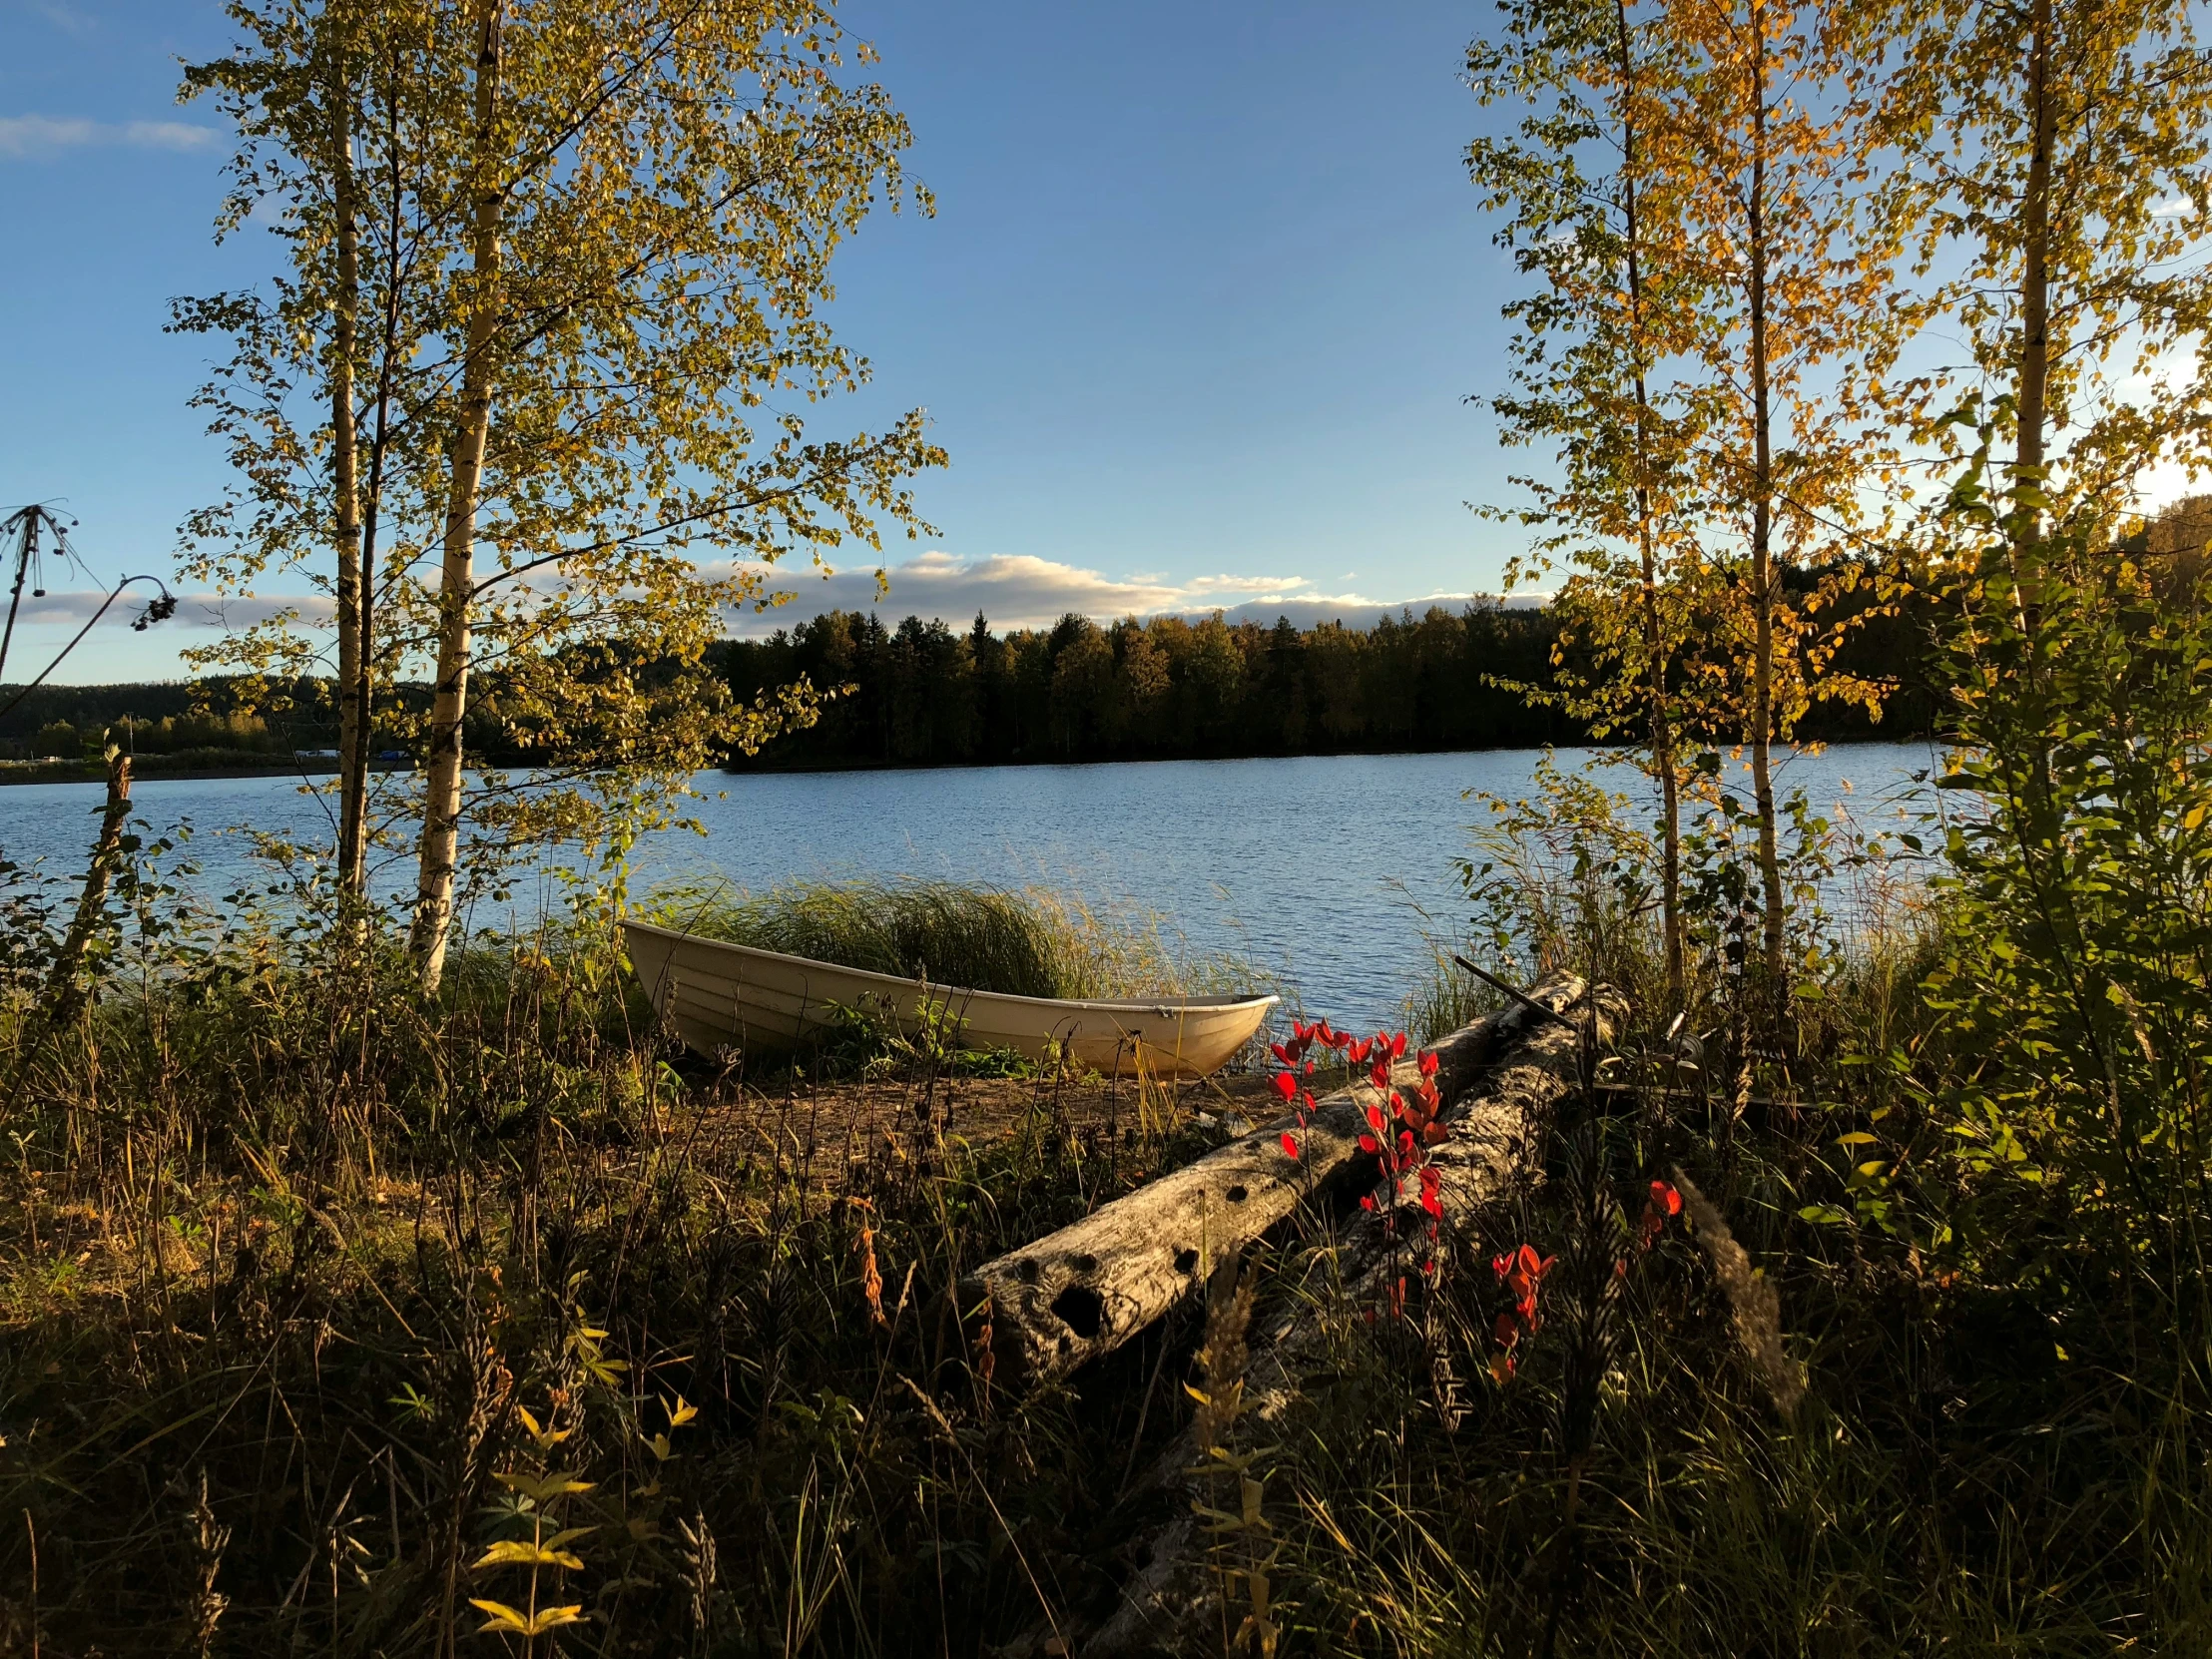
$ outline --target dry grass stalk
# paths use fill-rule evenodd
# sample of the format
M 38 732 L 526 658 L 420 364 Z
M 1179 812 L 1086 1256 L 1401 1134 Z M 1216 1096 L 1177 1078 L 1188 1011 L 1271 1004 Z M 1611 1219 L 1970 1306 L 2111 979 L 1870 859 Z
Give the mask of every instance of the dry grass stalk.
M 1189 1389 L 1199 1405 L 1194 1424 L 1202 1453 L 1227 1444 L 1241 1413 L 1248 1356 L 1247 1339 L 1256 1291 L 1255 1275 L 1240 1271 L 1240 1257 L 1233 1252 L 1218 1265 L 1209 1284 L 1208 1309 L 1204 1341 L 1197 1357 L 1205 1378 L 1205 1390 Z
M 1771 1282 L 1754 1267 L 1746 1251 L 1736 1242 L 1721 1213 L 1678 1166 L 1671 1171 L 1698 1240 L 1708 1256 L 1731 1307 L 1733 1327 L 1739 1343 L 1783 1417 L 1794 1425 L 1806 1389 L 1802 1375 L 1784 1351 L 1778 1295 Z
M 1231 1443 L 1243 1412 L 1249 1353 L 1248 1337 L 1256 1293 L 1256 1272 L 1242 1268 L 1239 1252 L 1225 1256 L 1210 1279 L 1207 1326 L 1199 1357 L 1206 1388 L 1189 1390 L 1200 1406 L 1193 1427 L 1203 1459 L 1192 1472 L 1212 1488 L 1213 1501 L 1192 1503 L 1221 1585 L 1221 1634 L 1224 1652 L 1250 1652 L 1262 1659 L 1272 1659 L 1282 1633 L 1274 1618 L 1271 1572 L 1281 1553 L 1264 1510 L 1265 1478 L 1254 1469 L 1267 1450 L 1236 1450 Z M 1247 1611 L 1233 1626 L 1232 1585 L 1242 1582 Z
M 193 1544 L 198 1568 L 198 1581 L 191 1613 L 193 1635 L 201 1659 L 209 1659 L 218 1625 L 230 1599 L 217 1590 L 216 1584 L 231 1534 L 230 1529 L 217 1523 L 210 1501 L 208 1475 L 203 1467 L 198 1497 L 191 1513 L 194 1530 Z

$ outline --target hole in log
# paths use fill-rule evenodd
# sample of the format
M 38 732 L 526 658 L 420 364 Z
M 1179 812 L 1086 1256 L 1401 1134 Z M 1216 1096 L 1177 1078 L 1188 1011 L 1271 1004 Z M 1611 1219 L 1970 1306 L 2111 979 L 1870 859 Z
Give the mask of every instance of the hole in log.
M 1226 1201 L 1232 1204 L 1242 1204 L 1248 1197 L 1248 1189 L 1240 1183 L 1229 1188 L 1224 1195 Z
M 1096 1272 L 1099 1264 L 1095 1255 L 1084 1253 L 1074 1257 L 1072 1265 L 1077 1273 L 1088 1275 Z
M 1051 1311 L 1079 1337 L 1087 1341 L 1098 1337 L 1104 1322 L 1104 1303 L 1096 1292 L 1082 1285 L 1070 1285 L 1057 1296 L 1051 1305 Z
M 1174 1266 L 1177 1273 L 1187 1277 L 1195 1272 L 1198 1262 L 1198 1252 L 1194 1249 L 1186 1247 L 1176 1252 L 1174 1259 Z
M 1025 1284 L 1035 1284 L 1039 1275 L 1038 1264 L 1032 1259 L 1023 1259 L 1017 1265 L 1016 1270 L 1018 1278 Z

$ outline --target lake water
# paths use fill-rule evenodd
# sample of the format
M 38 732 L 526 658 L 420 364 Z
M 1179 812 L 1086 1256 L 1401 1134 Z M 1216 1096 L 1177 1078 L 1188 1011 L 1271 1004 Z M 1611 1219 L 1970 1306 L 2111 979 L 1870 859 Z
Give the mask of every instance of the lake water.
M 1512 799 L 1528 793 L 1536 752 L 1491 752 L 828 774 L 700 775 L 695 811 L 709 834 L 662 833 L 639 850 L 639 884 L 718 882 L 753 891 L 796 876 L 912 875 L 1073 888 L 1098 905 L 1134 904 L 1155 913 L 1195 951 L 1231 951 L 1285 978 L 1311 1011 L 1363 1028 L 1390 1019 L 1431 958 L 1422 932 L 1450 932 L 1467 910 L 1454 869 L 1482 804 L 1462 798 L 1470 790 Z M 329 808 L 292 779 L 143 780 L 133 794 L 145 830 L 160 833 L 185 821 L 194 826 L 192 887 L 212 900 L 258 874 L 246 826 L 299 838 L 328 837 Z M 1926 745 L 1858 745 L 1787 760 L 1779 784 L 1803 787 L 1816 809 L 1844 806 L 1863 824 L 1893 816 L 1937 755 Z M 97 784 L 0 787 L 0 854 L 62 870 L 81 869 L 103 792 Z M 558 903 L 554 882 L 520 881 L 512 906 L 476 908 L 475 925 L 519 926 L 542 904 Z M 395 860 L 378 885 L 396 892 L 411 872 Z M 1616 767 L 1602 773 L 1610 788 L 1627 791 L 1636 775 Z M 1585 758 L 1561 751 L 1563 767 Z

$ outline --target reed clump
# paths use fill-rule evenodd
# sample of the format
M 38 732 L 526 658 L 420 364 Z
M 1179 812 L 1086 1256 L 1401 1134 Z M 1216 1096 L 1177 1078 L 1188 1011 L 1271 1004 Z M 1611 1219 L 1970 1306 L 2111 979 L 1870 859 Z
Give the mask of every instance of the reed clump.
M 1041 887 L 1014 889 L 944 879 L 791 881 L 755 895 L 667 888 L 654 896 L 647 913 L 658 922 L 734 942 L 945 986 L 1048 998 L 1126 997 L 1249 988 L 1265 976 L 1235 957 L 1191 951 L 1159 916 L 1137 908 L 1096 905 L 1077 895 Z

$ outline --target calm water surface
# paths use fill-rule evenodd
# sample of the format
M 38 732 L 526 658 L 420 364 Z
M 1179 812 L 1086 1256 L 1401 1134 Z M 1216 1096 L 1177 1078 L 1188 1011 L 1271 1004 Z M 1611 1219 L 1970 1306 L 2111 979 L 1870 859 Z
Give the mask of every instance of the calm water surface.
M 1528 793 L 1536 752 L 1496 752 L 797 775 L 699 776 L 696 813 L 709 834 L 659 834 L 639 852 L 640 884 L 718 882 L 753 891 L 796 876 L 914 875 L 1073 888 L 1095 903 L 1142 905 L 1196 950 L 1234 952 L 1286 978 L 1310 1010 L 1362 1027 L 1390 1019 L 1431 958 L 1421 932 L 1449 932 L 1466 911 L 1454 869 L 1482 805 L 1461 798 L 1469 790 L 1511 798 Z M 328 835 L 328 808 L 288 779 L 145 780 L 133 794 L 147 830 L 193 825 L 191 887 L 212 899 L 259 874 L 243 825 L 303 838 Z M 1860 745 L 1790 759 L 1780 771 L 1781 787 L 1802 786 L 1817 809 L 1845 804 L 1861 823 L 1892 815 L 1936 757 L 1926 745 Z M 0 787 L 0 854 L 65 870 L 80 869 L 102 794 L 97 784 Z M 479 905 L 470 919 L 479 926 L 520 926 L 559 889 L 542 878 L 520 883 L 511 906 Z M 395 860 L 378 884 L 396 892 L 411 871 Z M 1610 787 L 1628 790 L 1635 775 L 1612 768 Z

